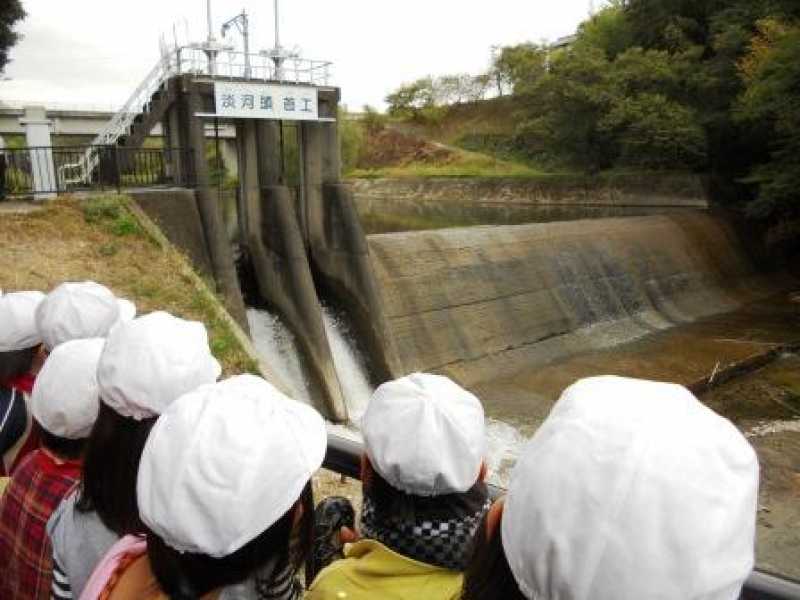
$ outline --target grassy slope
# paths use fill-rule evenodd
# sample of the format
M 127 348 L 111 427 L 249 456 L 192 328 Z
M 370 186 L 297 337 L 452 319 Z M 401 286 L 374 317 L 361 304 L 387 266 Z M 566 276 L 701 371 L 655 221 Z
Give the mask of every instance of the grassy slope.
M 421 159 L 410 152 L 406 158 L 396 157 L 382 162 L 369 159 L 375 152 L 373 146 L 387 144 L 386 135 L 373 140 L 370 135 L 366 135 L 364 143 L 368 158 L 346 175 L 355 178 L 426 178 L 430 177 L 497 178 L 548 180 L 555 175 L 571 177 L 572 173 L 545 170 L 523 158 L 511 148 L 512 137 L 520 118 L 511 98 L 505 97 L 479 102 L 452 106 L 437 123 L 425 123 L 410 121 L 391 121 L 387 126 L 392 132 L 448 149 L 446 157 L 433 151 L 434 156 Z
M 24 214 L 0 214 L 0 288 L 7 291 L 29 289 L 47 290 L 64 281 L 94 280 L 106 285 L 119 295 L 134 300 L 141 314 L 157 310 L 165 310 L 185 318 L 204 322 L 209 331 L 212 350 L 222 364 L 226 375 L 249 371 L 257 373 L 257 367 L 244 351 L 227 324 L 221 319 L 212 299 L 201 291 L 185 273 L 185 259 L 174 249 L 164 249 L 145 233 L 128 209 L 124 198 L 110 196 L 81 201 L 61 198 L 40 211 Z

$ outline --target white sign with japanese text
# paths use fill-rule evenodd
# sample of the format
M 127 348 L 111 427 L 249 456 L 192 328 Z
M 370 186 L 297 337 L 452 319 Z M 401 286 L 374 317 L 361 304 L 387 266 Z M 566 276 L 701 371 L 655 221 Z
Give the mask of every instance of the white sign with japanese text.
M 214 82 L 216 109 L 216 115 L 222 117 L 256 119 L 297 120 L 319 120 L 318 105 L 318 88 L 305 86 L 225 82 Z

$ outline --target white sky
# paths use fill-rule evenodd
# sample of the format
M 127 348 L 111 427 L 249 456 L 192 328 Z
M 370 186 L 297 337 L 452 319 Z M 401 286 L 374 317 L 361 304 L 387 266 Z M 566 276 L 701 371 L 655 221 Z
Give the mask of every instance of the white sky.
M 589 0 L 341 0 L 281 0 L 281 41 L 285 47 L 299 46 L 304 57 L 334 61 L 335 84 L 342 88 L 343 103 L 356 110 L 366 103 L 380 107 L 386 94 L 400 84 L 430 74 L 483 71 L 489 63 L 490 45 L 554 39 L 572 33 L 589 12 Z M 194 39 L 206 36 L 204 0 L 22 0 L 28 16 L 18 29 L 26 36 L 11 52 L 12 63 L 5 69 L 10 81 L 0 81 L 0 100 L 29 100 L 115 107 L 123 103 L 158 59 L 158 41 L 162 32 L 171 34 L 174 22 L 182 34 L 186 21 Z M 217 37 L 221 23 L 246 8 L 251 20 L 251 51 L 273 46 L 272 0 L 213 0 L 213 15 Z M 241 37 L 233 35 L 238 45 Z

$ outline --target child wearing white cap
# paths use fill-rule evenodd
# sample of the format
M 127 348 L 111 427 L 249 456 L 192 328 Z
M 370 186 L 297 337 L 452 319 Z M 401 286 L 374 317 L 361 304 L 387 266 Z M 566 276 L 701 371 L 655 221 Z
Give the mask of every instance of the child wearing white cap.
M 381 385 L 374 394 L 363 417 L 362 426 L 366 454 L 362 459 L 363 505 L 360 531 L 363 539 L 345 547 L 345 558 L 333 563 L 322 571 L 309 589 L 308 600 L 363 599 L 382 598 L 439 600 L 458 594 L 474 534 L 488 506 L 488 490 L 484 482 L 486 445 L 484 413 L 479 399 L 446 377 L 417 373 Z
M 754 543 L 758 485 L 758 462 L 752 447 L 731 423 L 704 406 L 686 389 L 678 385 L 606 376 L 581 380 L 567 389 L 523 452 L 514 469 L 505 500 L 496 502 L 488 515 L 465 581 L 463 600 L 486 600 L 501 597 L 507 600 L 637 600 L 656 598 L 667 600 L 736 600 L 754 564 Z
M 96 337 L 106 337 L 115 324 L 132 320 L 136 313 L 136 306 L 128 300 L 117 298 L 107 287 L 92 281 L 84 282 L 66 282 L 59 285 L 46 296 L 36 311 L 36 322 L 46 350 L 50 351 L 59 344 L 69 340 Z
M 40 291 L 9 293 L 0 297 L 0 477 L 4 477 L 14 469 L 23 457 L 38 447 L 38 432 L 33 430 L 28 405 L 36 374 L 40 368 L 43 358 L 41 350 L 42 340 L 35 323 L 35 311 L 45 296 Z
M 260 573 L 260 586 L 272 589 L 263 597 L 290 600 L 303 596 L 292 575 L 307 556 L 313 512 L 309 481 L 324 459 L 327 439 L 323 419 L 313 408 L 287 398 L 265 380 L 246 374 L 216 384 L 203 386 L 177 400 L 163 413 L 150 433 L 142 456 L 137 483 L 138 503 L 142 519 L 148 528 L 146 557 L 140 545 L 129 544 L 129 552 L 116 547 L 93 574 L 83 597 L 95 597 L 96 592 L 112 600 L 132 598 L 220 598 L 225 588 Z M 300 549 L 290 553 L 291 538 L 300 536 Z
M 84 445 L 96 418 L 99 406 L 96 372 L 104 342 L 101 338 L 67 342 L 55 349 L 44 364 L 35 382 L 31 399 L 33 417 L 41 430 L 41 448 L 28 455 L 15 471 L 8 487 L 0 502 L 0 581 L 0 598 L 7 600 L 31 600 L 48 597 L 51 587 L 52 565 L 48 539 L 44 532 L 47 520 L 62 498 L 79 479 Z
M 102 556 L 122 536 L 143 531 L 136 500 L 135 485 L 140 456 L 149 432 L 157 417 L 177 398 L 201 385 L 216 382 L 222 369 L 211 353 L 204 324 L 181 319 L 164 312 L 155 312 L 118 325 L 110 333 L 96 369 L 101 399 L 99 416 L 88 442 L 84 463 L 82 485 L 76 493 L 69 495 L 52 515 L 47 530 L 52 542 L 55 572 L 53 593 L 55 597 L 79 596 L 89 576 Z

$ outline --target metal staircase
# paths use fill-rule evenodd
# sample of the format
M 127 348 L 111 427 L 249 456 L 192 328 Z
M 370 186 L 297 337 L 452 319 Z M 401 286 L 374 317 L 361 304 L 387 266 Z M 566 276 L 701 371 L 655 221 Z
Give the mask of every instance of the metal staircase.
M 161 59 L 148 74 L 123 106 L 95 138 L 80 160 L 75 163 L 63 165 L 59 168 L 59 176 L 66 185 L 87 184 L 91 182 L 93 172 L 100 162 L 101 150 L 103 146 L 115 145 L 126 136 L 130 135 L 137 118 L 148 112 L 148 106 L 151 106 L 155 96 L 165 91 L 164 84 L 172 75 L 176 74 L 176 65 L 168 59 Z
M 305 59 L 290 54 L 276 62 L 272 54 L 265 52 L 247 54 L 229 49 L 215 50 L 211 60 L 207 50 L 197 45 L 191 45 L 172 48 L 166 51 L 123 106 L 96 137 L 78 161 L 59 167 L 58 174 L 62 187 L 91 184 L 94 171 L 100 163 L 102 154 L 109 146 L 138 147 L 163 115 L 173 100 L 172 92 L 166 84 L 171 77 L 183 74 L 214 79 L 227 79 L 268 82 L 286 82 L 319 86 L 327 86 L 331 77 L 331 62 Z

